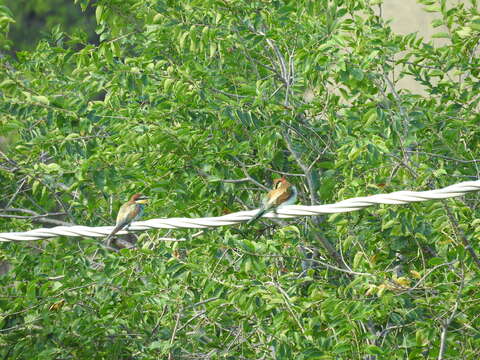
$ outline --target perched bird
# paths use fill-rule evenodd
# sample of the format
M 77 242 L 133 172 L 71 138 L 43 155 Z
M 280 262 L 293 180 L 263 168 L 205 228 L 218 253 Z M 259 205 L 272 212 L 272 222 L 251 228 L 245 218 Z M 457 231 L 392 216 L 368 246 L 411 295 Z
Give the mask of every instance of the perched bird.
M 266 195 L 260 208 L 253 218 L 248 221 L 248 225 L 249 224 L 253 223 L 270 210 L 279 208 L 284 205 L 291 205 L 295 203 L 297 198 L 297 191 L 296 187 L 289 183 L 284 176 L 281 178 L 275 179 L 273 183 L 273 189 Z
M 144 204 L 148 203 L 148 197 L 138 193 L 131 196 L 129 201 L 122 205 L 119 210 L 116 221 L 116 224 L 110 235 L 105 239 L 107 246 L 109 246 L 111 238 L 119 231 L 126 227 L 127 231 L 132 222 L 140 218 L 143 212 L 144 208 Z

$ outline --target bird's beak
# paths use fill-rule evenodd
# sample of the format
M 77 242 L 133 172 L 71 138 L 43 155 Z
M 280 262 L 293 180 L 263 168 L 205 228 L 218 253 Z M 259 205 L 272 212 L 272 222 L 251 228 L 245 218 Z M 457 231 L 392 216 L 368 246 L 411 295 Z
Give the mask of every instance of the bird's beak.
M 147 204 L 149 200 L 149 198 L 145 196 L 144 196 L 140 197 L 140 198 L 136 200 L 136 203 L 143 204 Z

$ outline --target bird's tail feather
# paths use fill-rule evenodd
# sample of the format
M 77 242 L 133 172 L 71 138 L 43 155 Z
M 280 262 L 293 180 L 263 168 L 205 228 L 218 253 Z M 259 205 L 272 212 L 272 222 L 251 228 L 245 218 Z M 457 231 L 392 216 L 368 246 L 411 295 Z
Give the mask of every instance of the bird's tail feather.
M 116 226 L 115 227 L 105 240 L 105 244 L 108 246 L 110 246 L 111 238 L 126 225 L 124 224 L 120 224 Z
M 265 214 L 267 210 L 266 209 L 262 207 L 247 223 L 247 224 L 251 224 L 258 220 L 261 217 Z

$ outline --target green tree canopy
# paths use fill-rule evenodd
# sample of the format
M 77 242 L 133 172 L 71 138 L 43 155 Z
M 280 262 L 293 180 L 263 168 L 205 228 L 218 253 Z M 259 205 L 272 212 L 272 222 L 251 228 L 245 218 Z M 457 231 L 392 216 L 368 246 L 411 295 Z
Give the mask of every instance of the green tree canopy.
M 476 0 L 462 4 L 431 0 L 421 0 L 427 11 L 438 13 L 436 37 L 448 39 L 441 47 L 412 34 L 398 36 L 380 15 L 381 1 L 354 0 L 350 1 L 121 0 L 75 0 L 83 11 L 94 8 L 100 44 L 94 45 L 57 27 L 32 50 L 0 57 L 0 185 L 0 232 L 19 231 L 58 224 L 112 225 L 120 204 L 137 191 L 152 197 L 144 217 L 202 217 L 255 208 L 274 177 L 285 175 L 298 187 L 301 204 L 333 203 L 347 198 L 401 190 L 425 190 L 479 178 L 479 71 L 480 17 Z M 381 206 L 347 214 L 279 221 L 262 220 L 253 226 L 242 225 L 202 231 L 151 231 L 140 234 L 135 249 L 105 250 L 98 239 L 57 238 L 52 240 L 1 244 L 0 257 L 6 269 L 0 280 L 0 356 L 18 359 L 161 359 L 477 359 L 480 341 L 479 267 L 474 257 L 480 250 L 479 194 L 474 193 L 457 199 L 399 206 Z M 6 49 L 12 13 L 0 6 L 1 45 Z M 402 89 L 396 83 L 409 75 L 424 87 L 421 95 Z M 160 241 L 167 234 L 184 242 Z

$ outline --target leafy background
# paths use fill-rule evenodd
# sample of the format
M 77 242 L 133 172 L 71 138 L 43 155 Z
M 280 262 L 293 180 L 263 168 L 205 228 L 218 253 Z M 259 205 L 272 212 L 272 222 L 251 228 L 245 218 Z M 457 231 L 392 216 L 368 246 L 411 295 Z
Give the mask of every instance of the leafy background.
M 422 190 L 479 178 L 479 61 L 480 19 L 477 2 L 419 1 L 426 11 L 436 14 L 434 38 L 445 39 L 441 46 L 414 34 L 398 35 L 381 16 L 382 1 L 201 1 L 77 0 L 73 4 L 78 14 L 65 28 L 54 26 L 38 40 L 22 46 L 8 35 L 14 20 L 15 5 L 0 6 L 0 98 L 0 185 L 0 232 L 17 231 L 60 224 L 111 225 L 118 207 L 135 191 L 153 197 L 145 217 L 213 216 L 255 207 L 273 178 L 286 174 L 299 189 L 301 204 L 333 203 L 346 198 L 407 189 Z M 0 356 L 19 359 L 85 358 L 256 359 L 477 359 L 480 345 L 479 320 L 479 195 L 474 193 L 455 199 L 402 206 L 381 206 L 353 213 L 285 221 L 262 221 L 252 227 L 243 225 L 203 231 L 152 231 L 140 234 L 135 249 L 105 250 L 97 239 L 66 238 L 1 245 Z M 425 90 L 420 94 L 397 86 L 406 77 L 412 77 Z M 187 239 L 183 242 L 161 241 L 165 235 Z M 88 28 L 95 19 L 95 34 Z

